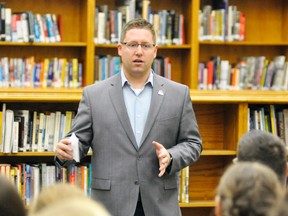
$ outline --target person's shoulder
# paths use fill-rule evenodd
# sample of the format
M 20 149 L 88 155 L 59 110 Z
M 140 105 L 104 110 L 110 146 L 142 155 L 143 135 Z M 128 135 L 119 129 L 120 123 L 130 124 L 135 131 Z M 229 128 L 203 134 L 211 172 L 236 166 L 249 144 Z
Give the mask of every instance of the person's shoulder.
M 187 85 L 171 80 L 165 77 L 159 76 L 161 75 L 154 74 L 155 80 L 157 80 L 157 82 L 161 85 L 165 84 L 164 85 L 164 86 L 169 87 L 183 89 L 188 89 L 189 87 Z

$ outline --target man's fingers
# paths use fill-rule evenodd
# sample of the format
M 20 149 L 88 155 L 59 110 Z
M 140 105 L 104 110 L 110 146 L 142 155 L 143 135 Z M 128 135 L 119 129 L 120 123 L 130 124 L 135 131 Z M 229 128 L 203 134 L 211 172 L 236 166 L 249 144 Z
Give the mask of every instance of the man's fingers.
M 159 151 L 164 148 L 163 145 L 162 145 L 159 143 L 155 141 L 152 142 L 152 143 L 156 149 L 158 151 Z

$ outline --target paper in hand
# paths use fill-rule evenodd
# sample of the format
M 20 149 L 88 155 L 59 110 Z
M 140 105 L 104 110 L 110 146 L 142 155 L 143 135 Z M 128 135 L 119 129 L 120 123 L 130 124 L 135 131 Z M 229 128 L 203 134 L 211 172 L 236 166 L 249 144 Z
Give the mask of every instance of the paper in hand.
M 73 149 L 73 158 L 76 162 L 80 162 L 79 147 L 79 145 L 78 140 L 80 140 L 76 137 L 75 133 L 72 133 L 71 138 L 70 136 L 72 151 Z

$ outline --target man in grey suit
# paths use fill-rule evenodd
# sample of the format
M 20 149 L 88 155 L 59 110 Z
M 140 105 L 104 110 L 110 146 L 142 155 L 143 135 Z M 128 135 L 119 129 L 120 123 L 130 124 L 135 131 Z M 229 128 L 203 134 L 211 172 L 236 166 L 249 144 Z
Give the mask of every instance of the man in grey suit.
M 57 161 L 72 161 L 72 151 L 69 138 L 73 131 L 79 139 L 80 158 L 84 157 L 91 146 L 93 153 L 91 160 L 93 177 L 92 182 L 92 197 L 106 206 L 113 216 L 181 216 L 178 200 L 178 192 L 177 188 L 178 174 L 180 170 L 196 161 L 200 156 L 202 149 L 202 143 L 191 101 L 188 87 L 157 75 L 152 71 L 151 66 L 157 53 L 156 36 L 152 25 L 144 19 L 134 19 L 127 23 L 123 29 L 118 47 L 118 53 L 122 59 L 122 68 L 120 73 L 96 84 L 91 85 L 84 88 L 82 98 L 70 132 L 57 144 L 56 151 Z

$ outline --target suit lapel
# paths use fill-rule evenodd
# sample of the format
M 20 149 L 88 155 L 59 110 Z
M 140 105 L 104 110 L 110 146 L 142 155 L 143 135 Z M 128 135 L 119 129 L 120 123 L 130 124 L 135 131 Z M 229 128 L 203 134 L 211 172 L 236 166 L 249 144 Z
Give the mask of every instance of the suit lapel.
M 111 79 L 111 87 L 109 93 L 113 106 L 122 125 L 126 133 L 130 140 L 133 144 L 136 149 L 138 149 L 138 147 L 136 141 L 130 122 L 125 103 L 121 84 L 121 78 L 120 74 L 117 76 L 115 76 L 115 79 Z
M 160 110 L 165 94 L 164 83 L 161 82 L 154 73 L 153 90 L 151 102 L 149 113 L 147 118 L 144 130 L 141 141 L 141 146 L 147 137 L 151 129 Z

